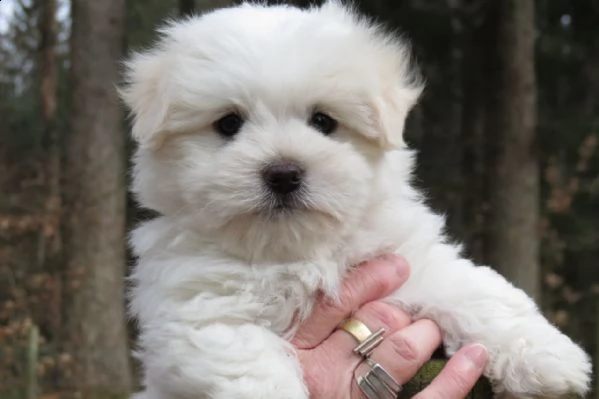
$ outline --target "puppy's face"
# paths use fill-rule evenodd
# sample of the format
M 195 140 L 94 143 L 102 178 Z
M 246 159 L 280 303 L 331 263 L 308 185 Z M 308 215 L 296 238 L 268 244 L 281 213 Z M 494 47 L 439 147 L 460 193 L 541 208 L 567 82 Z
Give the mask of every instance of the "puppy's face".
M 139 143 L 135 161 L 134 191 L 142 204 L 169 216 L 178 217 L 191 228 L 213 237 L 224 249 L 249 260 L 276 261 L 308 258 L 349 232 L 377 199 L 377 179 L 385 151 L 402 146 L 403 121 L 421 91 L 410 76 L 408 55 L 403 46 L 333 2 L 320 8 L 301 10 L 295 8 L 248 5 L 227 9 L 172 25 L 164 30 L 164 39 L 154 50 L 134 56 L 129 63 L 128 83 L 121 93 L 134 114 L 133 134 Z

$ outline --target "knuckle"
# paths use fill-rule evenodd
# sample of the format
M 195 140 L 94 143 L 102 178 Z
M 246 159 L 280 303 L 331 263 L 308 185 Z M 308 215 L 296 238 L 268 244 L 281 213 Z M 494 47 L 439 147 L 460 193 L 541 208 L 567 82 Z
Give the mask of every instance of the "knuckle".
M 309 348 L 310 346 L 310 342 L 312 341 L 310 338 L 310 334 L 308 333 L 300 333 L 302 334 L 298 334 L 292 338 L 291 343 L 297 348 L 302 349 Z
M 386 275 L 386 278 L 380 278 L 380 273 L 375 273 L 369 270 L 368 272 L 365 272 L 361 283 L 371 288 L 373 291 L 382 293 L 392 291 L 398 284 L 399 276 L 395 273 L 390 275 Z M 385 260 L 375 260 L 378 262 L 387 264 L 389 262 Z
M 396 267 L 389 261 L 381 258 L 376 258 L 362 264 L 354 270 L 355 282 L 360 285 L 376 292 L 388 292 L 397 287 L 401 280 L 398 273 L 388 272 Z
M 390 305 L 380 302 L 370 302 L 362 307 L 361 310 L 366 315 L 368 319 L 378 324 L 369 327 L 376 328 L 382 326 L 389 330 L 394 330 L 400 327 L 404 324 L 403 321 L 402 314 L 396 309 Z
M 398 334 L 391 335 L 388 339 L 392 351 L 405 360 L 409 362 L 418 362 L 422 359 L 422 354 L 416 342 L 411 338 L 405 336 L 400 333 L 396 333 Z
M 328 315 L 332 317 L 337 315 L 344 316 L 348 314 L 353 310 L 351 303 L 351 296 L 345 295 L 340 298 L 328 298 L 321 302 L 320 309 L 322 313 Z

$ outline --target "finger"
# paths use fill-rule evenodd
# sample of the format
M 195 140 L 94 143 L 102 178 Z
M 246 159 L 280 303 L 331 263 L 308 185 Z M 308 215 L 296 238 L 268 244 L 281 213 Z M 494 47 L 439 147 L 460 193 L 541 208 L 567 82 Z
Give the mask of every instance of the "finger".
M 405 259 L 393 256 L 381 257 L 361 265 L 351 272 L 343 283 L 340 291 L 339 300 L 322 297 L 317 303 L 313 312 L 300 329 L 291 342 L 299 349 L 308 349 L 313 348 L 325 340 L 334 330 L 337 325 L 352 312 L 365 303 L 384 297 L 400 287 L 402 283 L 406 281 L 409 275 L 409 269 Z
M 397 382 L 404 383 L 408 381 L 415 375 L 425 362 L 429 360 L 442 341 L 442 336 L 440 331 L 436 324 L 429 320 L 419 320 L 408 326 L 386 337 L 382 343 L 372 352 L 371 359 L 382 366 Z
M 368 303 L 354 313 L 352 317 L 363 322 L 373 333 L 380 328 L 385 328 L 385 335 L 391 334 L 407 326 L 411 323 L 410 317 L 395 306 L 380 301 Z M 348 370 L 353 370 L 362 360 L 359 356 L 354 354 L 353 350 L 358 344 L 355 338 L 347 332 L 342 330 L 338 329 L 321 345 L 321 348 L 328 353 L 328 358 L 332 359 L 345 365 Z
M 432 381 L 430 385 L 421 392 L 413 397 L 415 399 L 464 399 L 472 389 L 482 374 L 485 366 L 488 360 L 488 353 L 485 347 L 479 344 L 473 344 L 465 347 L 460 350 L 453 355 L 439 375 Z

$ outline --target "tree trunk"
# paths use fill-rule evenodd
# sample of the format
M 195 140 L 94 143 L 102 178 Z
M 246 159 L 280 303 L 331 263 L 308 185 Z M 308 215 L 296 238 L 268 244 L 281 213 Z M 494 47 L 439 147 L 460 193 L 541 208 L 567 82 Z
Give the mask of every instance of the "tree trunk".
M 199 0 L 197 6 L 197 10 L 201 12 L 207 12 L 212 11 L 219 8 L 229 7 L 239 2 L 235 0 Z
M 40 37 L 40 54 L 41 100 L 42 118 L 44 129 L 45 165 L 45 175 L 47 194 L 45 206 L 46 222 L 42 231 L 43 245 L 43 256 L 42 260 L 44 268 L 52 274 L 56 282 L 60 282 L 61 248 L 61 227 L 60 223 L 61 209 L 61 159 L 62 155 L 60 137 L 57 127 L 57 103 L 58 73 L 57 53 L 58 23 L 56 19 L 57 5 L 57 0 L 38 0 L 37 5 L 40 11 L 38 22 Z M 51 325 L 51 333 L 58 337 L 62 323 L 60 307 L 61 303 L 60 284 L 54 284 L 55 290 L 54 297 L 47 317 Z
M 179 0 L 179 12 L 181 16 L 186 16 L 193 15 L 193 14 L 195 10 L 195 0 Z
M 464 155 L 460 140 L 464 127 L 464 103 L 463 82 L 465 78 L 463 74 L 464 40 L 463 4 L 462 0 L 447 0 L 451 30 L 451 59 L 447 67 L 450 72 L 448 87 L 451 92 L 450 102 L 447 106 L 447 122 L 444 133 L 437 142 L 438 148 L 444 148 L 445 152 L 437 150 L 436 158 L 442 162 L 440 167 L 436 169 L 437 176 L 443 183 L 442 197 L 444 208 L 448 210 L 447 217 L 447 227 L 452 236 L 460 239 L 464 238 L 464 175 L 461 166 Z
M 539 176 L 538 161 L 535 146 L 536 114 L 536 89 L 534 65 L 535 26 L 534 21 L 534 0 L 504 0 L 499 2 L 492 2 L 493 11 L 497 14 L 497 64 L 494 75 L 496 99 L 494 113 L 487 130 L 488 139 L 493 141 L 495 166 L 490 195 L 493 217 L 489 255 L 491 263 L 511 281 L 537 299 L 540 293 L 540 276 L 538 228 L 539 214 Z
M 599 114 L 599 103 L 596 93 L 599 93 L 599 42 L 595 42 L 595 45 L 591 47 L 588 57 L 583 68 L 584 74 L 589 85 L 583 107 L 584 113 L 586 117 L 592 120 L 593 116 Z M 599 399 L 599 367 L 596 365 L 599 365 L 599 297 L 595 302 L 596 309 L 595 326 L 595 351 L 594 355 L 595 375 L 594 398 Z
M 485 264 L 489 263 L 487 246 L 489 239 L 489 171 L 492 158 L 487 153 L 487 144 L 494 139 L 486 134 L 489 112 L 493 113 L 494 107 L 488 105 L 492 99 L 490 95 L 495 89 L 488 78 L 493 72 L 493 67 L 497 64 L 495 51 L 496 33 L 495 21 L 485 7 L 482 0 L 475 0 L 468 3 L 471 9 L 463 15 L 463 19 L 467 25 L 464 29 L 462 74 L 463 78 L 463 126 L 461 134 L 463 185 L 463 215 L 464 233 L 468 254 L 477 264 Z
M 68 213 L 65 217 L 67 266 L 68 305 L 66 314 L 69 346 L 74 359 L 73 386 L 83 398 L 127 397 L 132 387 L 124 310 L 125 238 L 125 137 L 120 106 L 115 87 L 119 74 L 119 63 L 123 42 L 124 0 L 107 0 L 101 1 L 73 0 L 72 4 L 71 73 L 71 127 L 66 147 L 67 155 L 65 197 Z

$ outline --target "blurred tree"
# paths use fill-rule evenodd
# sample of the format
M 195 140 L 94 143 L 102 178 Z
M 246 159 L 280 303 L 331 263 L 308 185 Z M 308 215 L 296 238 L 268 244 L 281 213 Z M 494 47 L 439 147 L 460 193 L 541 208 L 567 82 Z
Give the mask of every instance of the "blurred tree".
M 186 16 L 193 15 L 193 14 L 195 10 L 195 1 L 193 0 L 179 0 L 179 12 L 181 16 Z
M 110 394 L 114 397 L 127 397 L 132 387 L 124 312 L 125 241 L 125 135 L 122 129 L 122 115 L 114 84 L 118 81 L 119 65 L 124 39 L 125 0 L 90 1 L 84 0 L 72 0 L 71 71 L 71 130 L 67 138 L 66 166 L 65 207 L 69 211 L 65 216 L 65 245 L 67 257 L 68 306 L 65 315 L 67 322 L 67 343 L 74 358 L 73 387 L 79 391 L 83 398 L 93 398 Z
M 125 40 L 125 50 L 138 50 L 152 43 L 156 38 L 157 34 L 156 32 L 157 28 L 164 24 L 166 20 L 176 17 L 179 13 L 177 0 L 126 0 L 126 7 Z
M 535 139 L 536 129 L 536 91 L 534 53 L 536 35 L 534 0 L 505 0 L 500 2 L 492 3 L 490 12 L 497 14 L 497 52 L 496 65 L 490 78 L 495 84 L 491 95 L 495 97 L 494 105 L 487 127 L 487 135 L 493 139 L 494 147 L 493 155 L 494 163 L 491 191 L 493 219 L 489 256 L 491 264 L 496 267 L 511 281 L 538 299 L 540 292 L 539 229 L 539 170 Z
M 201 12 L 206 12 L 214 10 L 218 8 L 227 7 L 240 2 L 240 0 L 198 0 L 198 3 L 196 5 L 197 10 Z
M 39 28 L 37 16 L 36 3 L 29 1 L 21 1 L 15 4 L 12 16 L 9 20 L 6 32 L 0 32 L 0 49 L 2 53 L 0 65 L 2 84 L 2 90 L 0 110 L 3 123 L 0 126 L 0 144 L 7 152 L 6 156 L 14 155 L 19 156 L 24 155 L 25 151 L 37 148 L 41 142 L 42 132 L 39 104 L 40 93 L 38 75 L 36 71 L 40 43 L 38 38 Z
M 322 4 L 324 0 L 267 0 L 267 4 L 274 5 L 285 4 L 289 4 L 300 7 L 307 7 L 311 5 L 318 5 Z M 242 1 L 240 0 L 236 0 L 235 3 L 239 3 Z
M 38 20 L 40 36 L 40 49 L 41 103 L 44 134 L 45 164 L 45 184 L 47 192 L 45 203 L 45 222 L 41 235 L 43 242 L 43 262 L 46 270 L 53 275 L 56 282 L 60 281 L 61 231 L 60 213 L 61 209 L 61 164 L 62 150 L 58 128 L 58 84 L 59 76 L 57 47 L 58 43 L 59 25 L 56 18 L 57 0 L 37 0 L 39 12 Z M 52 333 L 56 336 L 61 327 L 60 301 L 55 301 L 52 305 L 53 312 Z M 60 297 L 60 285 L 56 284 L 56 298 Z

